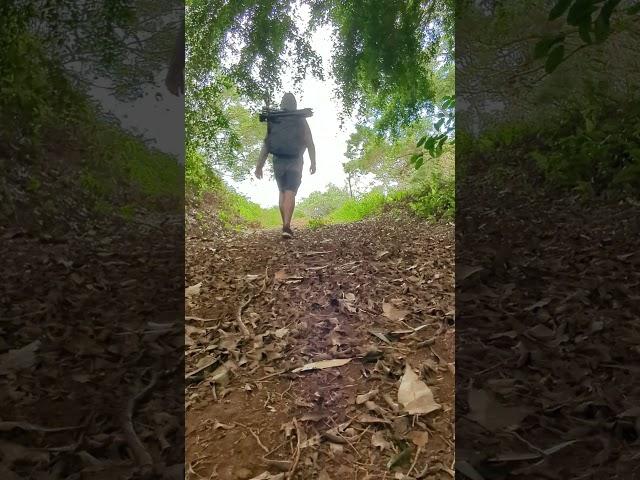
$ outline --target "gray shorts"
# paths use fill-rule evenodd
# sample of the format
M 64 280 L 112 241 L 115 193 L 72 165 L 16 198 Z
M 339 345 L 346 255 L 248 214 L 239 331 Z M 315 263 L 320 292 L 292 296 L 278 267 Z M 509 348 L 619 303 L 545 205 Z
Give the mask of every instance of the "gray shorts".
M 273 165 L 274 175 L 280 192 L 289 191 L 297 192 L 301 182 L 303 163 L 303 158 L 282 158 L 273 156 Z

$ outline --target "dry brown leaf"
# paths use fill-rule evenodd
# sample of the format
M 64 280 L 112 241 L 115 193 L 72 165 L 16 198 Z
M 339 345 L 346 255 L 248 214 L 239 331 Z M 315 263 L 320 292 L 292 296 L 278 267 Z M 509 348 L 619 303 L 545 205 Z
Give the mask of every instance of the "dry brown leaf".
M 378 389 L 376 389 L 364 394 L 358 395 L 356 398 L 356 404 L 360 405 L 370 400 L 375 397 L 378 393 Z
M 469 393 L 468 401 L 470 409 L 469 418 L 477 422 L 486 428 L 491 431 L 496 431 L 513 425 L 517 425 L 530 413 L 530 409 L 522 407 L 509 407 L 501 404 L 493 394 L 485 390 L 473 389 Z
M 430 389 L 425 383 L 421 381 L 412 369 L 407 361 L 405 369 L 398 392 L 398 400 L 408 414 L 426 414 L 442 408 L 434 399 L 433 394 Z
M 382 450 L 391 449 L 391 444 L 385 439 L 383 431 L 378 431 L 373 433 L 371 440 L 371 443 L 374 448 L 379 448 Z
M 324 469 L 319 473 L 318 480 L 332 480 L 331 478 L 325 469 Z
M 370 424 L 391 424 L 392 422 L 386 419 L 379 418 L 368 414 L 363 414 L 358 417 L 357 421 L 361 423 Z
M 314 370 L 330 368 L 339 367 L 345 365 L 353 359 L 349 358 L 350 359 L 340 359 L 324 360 L 316 362 L 309 363 L 301 367 L 292 370 L 292 373 L 295 373 L 307 371 Z
M 483 267 L 475 266 L 470 266 L 458 263 L 456 263 L 455 270 L 455 277 L 457 282 L 460 282 L 470 277 L 474 274 L 483 270 Z
M 423 447 L 427 444 L 428 440 L 428 433 L 425 431 L 411 431 L 407 436 L 415 445 L 419 447 Z
M 4 354 L 0 355 L 0 375 L 25 369 L 31 368 L 36 363 L 36 353 L 40 347 L 41 342 L 38 339 L 19 349 L 11 350 Z
M 198 282 L 200 283 L 187 287 L 185 290 L 185 295 L 188 297 L 194 296 L 199 294 L 202 284 L 202 282 Z
M 383 315 L 388 318 L 394 321 L 400 321 L 404 319 L 410 312 L 407 310 L 403 310 L 396 308 L 393 304 L 389 303 L 383 303 Z

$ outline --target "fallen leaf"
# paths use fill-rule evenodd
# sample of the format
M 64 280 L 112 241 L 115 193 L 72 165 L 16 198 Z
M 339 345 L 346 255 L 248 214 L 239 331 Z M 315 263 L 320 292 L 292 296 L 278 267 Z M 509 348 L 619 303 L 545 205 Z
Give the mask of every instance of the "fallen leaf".
M 357 421 L 361 423 L 370 424 L 391 424 L 391 421 L 390 421 L 386 419 L 378 418 L 368 414 L 363 414 L 358 417 Z
M 435 402 L 433 395 L 430 389 L 425 383 L 421 381 L 412 369 L 408 361 L 405 367 L 405 371 L 401 381 L 398 393 L 398 400 L 408 414 L 427 414 L 441 408 L 439 404 Z
M 383 333 L 372 331 L 368 332 L 381 340 L 382 341 L 388 344 L 391 344 L 391 342 Z
M 370 400 L 375 397 L 378 393 L 378 392 L 377 388 L 365 394 L 359 395 L 356 398 L 356 404 L 360 405 Z
M 263 473 L 257 476 L 250 479 L 251 480 L 283 480 L 285 479 L 285 475 L 284 473 L 276 474 L 275 475 L 268 472 L 263 472 Z
M 543 324 L 538 324 L 531 328 L 527 332 L 532 336 L 540 340 L 547 340 L 551 339 L 555 337 L 555 332 L 545 325 Z
M 285 327 L 284 327 L 275 331 L 275 336 L 278 338 L 282 338 L 286 336 L 289 332 L 289 329 Z
M 288 472 L 292 466 L 292 462 L 287 460 L 277 460 L 263 459 L 264 463 L 269 466 L 271 466 L 283 472 Z M 271 477 L 266 477 L 269 478 Z
M 391 458 L 387 464 L 387 468 L 389 469 L 406 464 L 408 464 L 411 457 L 412 451 L 412 447 L 408 446 L 398 454 Z
M 474 274 L 483 270 L 483 267 L 478 267 L 480 266 L 475 267 L 461 264 L 457 263 L 455 267 L 455 278 L 458 283 L 468 278 Z
M 539 308 L 543 307 L 550 303 L 551 299 L 552 298 L 544 298 L 530 306 L 525 308 L 524 310 L 529 311 Z
M 375 448 L 379 448 L 382 450 L 391 449 L 391 444 L 385 439 L 383 431 L 378 431 L 373 434 L 371 440 L 372 446 Z
M 464 460 L 456 461 L 455 465 L 455 469 L 462 473 L 471 480 L 485 480 L 483 476 L 479 474 L 475 468 L 468 462 Z
M 199 282 L 199 283 L 192 286 L 187 287 L 185 290 L 185 295 L 188 297 L 196 295 L 200 293 L 202 282 Z
M 327 471 L 323 469 L 319 474 L 318 479 L 319 480 L 332 480 Z
M 485 390 L 473 389 L 469 392 L 468 402 L 470 409 L 469 418 L 475 421 L 491 431 L 496 431 L 510 426 L 517 425 L 530 413 L 530 409 L 522 407 L 511 407 L 501 404 L 493 394 Z
M 235 427 L 234 425 L 230 425 L 224 424 L 216 420 L 214 424 L 214 430 L 221 429 L 226 430 L 230 430 L 234 428 Z
M 345 365 L 351 361 L 351 358 L 347 359 L 338 359 L 326 360 L 315 362 L 309 363 L 301 367 L 292 370 L 292 373 L 304 372 L 305 371 L 324 369 L 328 368 L 339 367 Z
M 383 303 L 383 315 L 388 318 L 394 321 L 400 321 L 404 319 L 410 312 L 407 310 L 401 310 L 396 308 L 393 304 L 389 303 Z
M 0 374 L 4 374 L 30 368 L 36 363 L 36 353 L 40 347 L 41 342 L 38 339 L 19 349 L 10 350 L 4 354 L 0 355 Z
M 407 437 L 418 447 L 423 447 L 427 444 L 428 440 L 428 433 L 425 431 L 413 431 L 409 433 Z

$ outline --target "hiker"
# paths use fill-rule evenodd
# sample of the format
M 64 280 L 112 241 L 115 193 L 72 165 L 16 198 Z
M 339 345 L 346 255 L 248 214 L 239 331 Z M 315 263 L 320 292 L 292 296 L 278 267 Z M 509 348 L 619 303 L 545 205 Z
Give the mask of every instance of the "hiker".
M 295 206 L 295 198 L 301 181 L 303 166 L 303 157 L 305 150 L 309 149 L 310 165 L 310 173 L 314 174 L 316 170 L 316 152 L 310 128 L 305 118 L 295 115 L 290 115 L 282 118 L 288 119 L 268 123 L 268 130 L 256 165 L 255 176 L 261 180 L 263 176 L 263 167 L 269 154 L 272 153 L 274 175 L 279 189 L 279 205 L 282 221 L 282 238 L 292 238 L 291 221 Z M 283 111 L 297 111 L 297 103 L 293 93 L 285 93 L 280 106 Z M 290 152 L 286 155 L 274 153 L 282 151 Z

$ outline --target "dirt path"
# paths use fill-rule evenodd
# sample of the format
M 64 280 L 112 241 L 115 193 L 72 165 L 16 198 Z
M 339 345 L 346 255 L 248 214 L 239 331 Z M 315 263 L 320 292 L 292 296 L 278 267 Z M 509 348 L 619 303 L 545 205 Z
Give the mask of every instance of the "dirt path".
M 525 175 L 511 177 L 509 187 L 493 186 L 474 169 L 473 185 L 461 185 L 462 203 L 470 206 L 456 224 L 457 232 L 474 232 L 457 238 L 456 283 L 457 342 L 456 461 L 473 465 L 478 475 L 488 480 L 639 479 L 640 388 L 638 384 L 640 288 L 640 219 L 636 205 L 595 200 L 587 205 L 574 196 L 548 193 Z
M 297 479 L 452 478 L 453 458 L 454 331 L 453 324 L 453 226 L 433 225 L 403 217 L 398 219 L 388 216 L 380 219 L 316 230 L 299 230 L 294 240 L 284 241 L 273 230 L 217 241 L 191 237 L 187 242 L 187 287 L 186 418 L 187 478 L 250 479 L 284 479 L 290 470 Z M 398 389 L 407 364 L 430 389 L 440 408 L 428 414 L 408 415 L 398 403 Z M 290 371 L 311 362 L 330 359 L 352 359 L 343 366 L 295 373 Z M 388 463 L 395 460 L 398 466 L 390 469 Z

